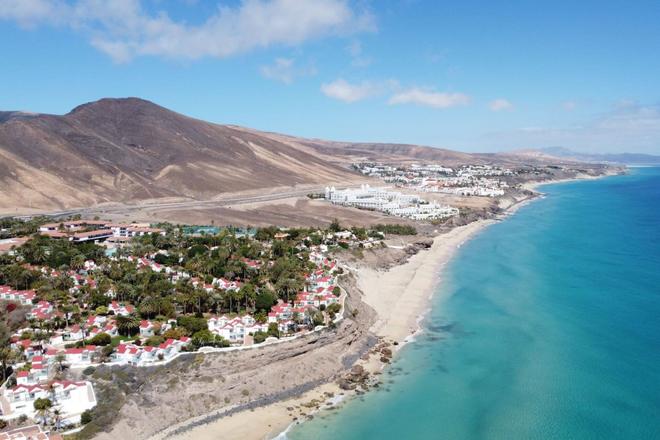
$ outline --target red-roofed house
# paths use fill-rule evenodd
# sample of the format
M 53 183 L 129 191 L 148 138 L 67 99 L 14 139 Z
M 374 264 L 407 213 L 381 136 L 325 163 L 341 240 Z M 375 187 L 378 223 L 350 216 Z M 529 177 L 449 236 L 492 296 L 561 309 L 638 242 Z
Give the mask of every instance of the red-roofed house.
M 139 327 L 140 336 L 145 337 L 149 337 L 154 335 L 154 332 L 155 326 L 151 321 L 147 320 L 142 320 L 140 323 L 140 329 Z
M 125 316 L 129 315 L 134 312 L 134 307 L 130 305 L 119 304 L 117 301 L 112 301 L 108 307 L 108 310 L 112 312 L 116 315 L 120 315 Z

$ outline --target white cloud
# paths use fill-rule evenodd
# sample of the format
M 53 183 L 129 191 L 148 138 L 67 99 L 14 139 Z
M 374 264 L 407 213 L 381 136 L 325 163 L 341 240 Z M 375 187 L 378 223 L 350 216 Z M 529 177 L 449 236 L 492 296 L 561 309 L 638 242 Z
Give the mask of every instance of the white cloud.
M 376 83 L 368 81 L 364 81 L 360 83 L 350 83 L 345 80 L 340 78 L 332 82 L 322 84 L 321 91 L 328 97 L 346 102 L 351 103 L 363 100 L 367 98 L 375 96 L 383 92 L 383 84 Z
M 387 103 L 391 105 L 412 104 L 437 108 L 446 108 L 467 105 L 470 101 L 470 97 L 461 93 L 442 93 L 422 88 L 414 87 L 402 89 L 398 81 L 392 79 L 385 81 L 363 81 L 359 83 L 352 83 L 340 78 L 329 83 L 322 84 L 321 90 L 326 96 L 350 103 L 385 94 L 392 94 Z
M 60 14 L 57 10 L 61 7 L 66 9 L 67 5 L 58 1 L 46 0 L 0 0 L 0 19 L 15 21 L 20 25 L 26 27 L 32 27 L 42 22 L 50 22 L 54 25 L 58 20 Z
M 577 103 L 574 101 L 569 101 L 564 101 L 562 104 L 563 109 L 568 112 L 572 111 L 577 107 Z
M 182 21 L 174 21 L 164 12 L 150 14 L 143 8 L 140 0 L 78 0 L 72 3 L 67 3 L 60 0 L 0 0 L 0 19 L 11 20 L 26 26 L 47 25 L 66 26 L 89 36 L 93 46 L 120 62 L 144 55 L 159 56 L 177 59 L 198 59 L 204 57 L 222 58 L 272 46 L 297 46 L 311 39 L 334 35 L 344 35 L 375 29 L 374 20 L 370 13 L 354 11 L 348 0 L 243 0 L 236 6 L 218 6 L 217 11 L 200 24 L 190 25 Z
M 312 66 L 306 67 L 298 67 L 294 59 L 286 58 L 278 58 L 274 60 L 273 64 L 261 66 L 260 71 L 263 76 L 286 84 L 291 84 L 296 78 L 313 75 L 316 73 L 316 69 Z
M 390 105 L 411 104 L 425 106 L 442 109 L 447 108 L 467 105 L 470 101 L 470 97 L 461 93 L 444 93 L 418 88 L 411 88 L 395 94 L 388 101 Z
M 500 98 L 492 101 L 489 103 L 489 107 L 492 111 L 496 112 L 512 110 L 514 108 L 513 104 L 509 101 L 505 99 Z

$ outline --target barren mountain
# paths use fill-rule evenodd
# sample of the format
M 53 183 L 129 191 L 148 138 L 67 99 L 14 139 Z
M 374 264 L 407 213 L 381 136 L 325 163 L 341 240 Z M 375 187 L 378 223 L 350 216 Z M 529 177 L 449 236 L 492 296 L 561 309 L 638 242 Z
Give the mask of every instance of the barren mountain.
M 494 156 L 465 154 L 447 150 L 409 145 L 334 142 L 304 139 L 232 126 L 214 124 L 187 117 L 141 99 L 127 98 L 123 99 L 106 99 L 78 106 L 66 115 L 53 115 L 18 112 L 0 112 L 0 212 L 22 212 L 33 209 L 43 210 L 91 206 L 106 202 L 132 202 L 150 199 L 211 199 L 224 193 L 306 185 L 355 182 L 362 178 L 347 166 L 355 160 L 433 160 L 451 164 L 471 162 L 494 162 Z
M 55 208 L 90 205 L 107 201 L 126 201 L 166 197 L 210 198 L 220 193 L 310 183 L 337 182 L 356 177 L 349 169 L 325 161 L 319 156 L 258 134 L 234 127 L 213 124 L 189 118 L 140 99 L 106 99 L 79 106 L 64 116 L 10 112 L 0 113 L 0 208 L 26 207 Z

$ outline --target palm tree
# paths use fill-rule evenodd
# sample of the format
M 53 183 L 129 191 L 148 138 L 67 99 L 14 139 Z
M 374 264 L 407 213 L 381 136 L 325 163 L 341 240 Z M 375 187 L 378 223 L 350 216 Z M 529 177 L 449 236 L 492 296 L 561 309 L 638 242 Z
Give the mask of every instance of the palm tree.
M 276 288 L 279 292 L 286 294 L 286 301 L 289 302 L 291 294 L 296 292 L 302 289 L 305 283 L 296 278 L 290 277 L 277 279 Z
M 125 334 L 125 336 L 129 336 L 137 330 L 139 329 L 140 324 L 140 320 L 137 316 L 131 315 L 120 315 L 116 317 L 116 322 L 117 328 L 120 334 Z
M 245 302 L 245 307 L 247 311 L 249 308 L 250 303 L 254 309 L 254 303 L 256 299 L 257 294 L 254 285 L 250 283 L 246 283 L 241 287 L 240 291 L 243 295 Z
M 38 246 L 33 250 L 32 255 L 32 261 L 36 264 L 41 264 L 45 262 L 47 258 L 46 251 L 45 253 L 45 248 L 42 246 Z
M 71 258 L 71 260 L 70 265 L 72 269 L 77 271 L 83 268 L 84 267 L 85 259 L 84 255 L 80 254 L 78 254 Z
M 208 299 L 210 307 L 212 308 L 216 314 L 218 310 L 218 306 L 222 304 L 223 302 L 223 297 L 221 293 L 216 289 L 214 289 L 212 293 L 209 295 Z
M 123 282 L 118 284 L 116 290 L 117 298 L 120 302 L 126 300 L 126 297 L 131 297 L 133 292 L 133 287 L 132 285 L 125 282 Z
M 38 398 L 33 403 L 36 414 L 41 420 L 42 424 L 46 425 L 52 404 L 51 400 L 46 398 Z
M 158 307 L 157 303 L 158 301 L 156 298 L 149 296 L 140 303 L 138 307 L 140 314 L 148 318 L 151 318 L 158 313 Z
M 70 326 L 69 325 L 69 320 L 74 310 L 73 306 L 67 303 L 66 303 L 62 305 L 61 310 L 63 314 L 66 327 Z
M 205 256 L 199 254 L 196 255 L 188 262 L 187 267 L 192 271 L 200 273 L 208 273 L 208 267 L 207 262 Z
M 24 290 L 27 290 L 30 284 L 33 280 L 37 278 L 33 272 L 29 270 L 23 270 L 18 274 L 17 281 L 18 284 L 23 287 Z
M 230 290 L 232 291 L 227 291 L 228 296 L 229 294 L 230 302 L 230 314 L 231 312 L 231 302 L 235 302 L 237 307 L 236 308 L 237 313 L 240 313 L 240 302 L 243 297 L 242 293 L 238 290 Z
M 4 347 L 0 347 L 0 367 L 2 370 L 2 380 L 0 383 L 4 383 L 7 377 L 6 376 L 8 365 L 18 358 L 18 353 L 13 350 L 10 347 L 6 346 Z

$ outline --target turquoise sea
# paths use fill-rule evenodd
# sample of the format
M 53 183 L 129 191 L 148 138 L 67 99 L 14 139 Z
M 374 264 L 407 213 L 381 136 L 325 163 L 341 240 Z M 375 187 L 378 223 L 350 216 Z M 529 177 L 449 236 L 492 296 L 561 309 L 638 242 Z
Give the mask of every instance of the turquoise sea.
M 406 347 L 384 375 L 385 387 L 344 404 L 339 410 L 320 413 L 314 420 L 295 427 L 286 434 L 292 440 L 331 439 L 660 439 L 660 168 L 634 168 L 628 175 L 596 180 L 542 186 L 547 196 L 520 209 L 516 214 L 492 226 L 464 245 L 446 269 L 442 295 L 437 295 L 422 335 Z

